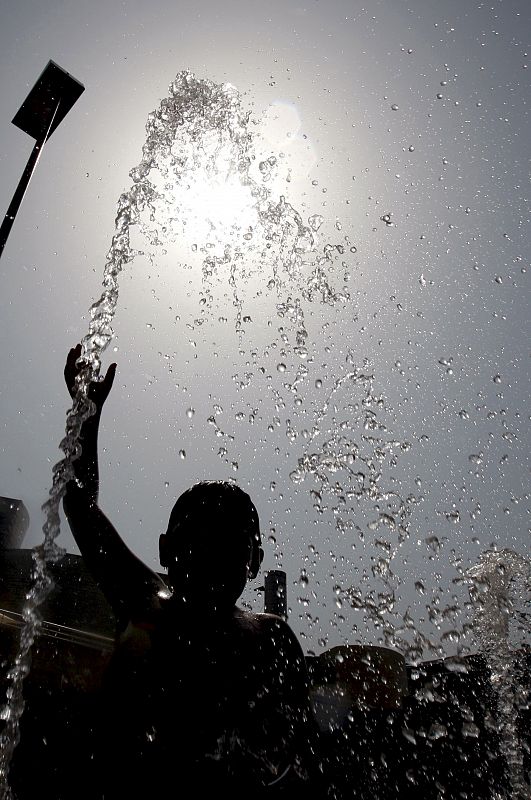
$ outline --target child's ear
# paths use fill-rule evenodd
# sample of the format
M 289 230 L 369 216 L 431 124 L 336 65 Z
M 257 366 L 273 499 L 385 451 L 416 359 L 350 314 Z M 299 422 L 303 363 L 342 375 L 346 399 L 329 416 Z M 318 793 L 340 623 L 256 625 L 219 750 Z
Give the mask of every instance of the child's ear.
M 264 554 L 262 547 L 253 547 L 251 558 L 249 564 L 249 580 L 256 578 L 259 572 L 261 564 L 263 560 Z

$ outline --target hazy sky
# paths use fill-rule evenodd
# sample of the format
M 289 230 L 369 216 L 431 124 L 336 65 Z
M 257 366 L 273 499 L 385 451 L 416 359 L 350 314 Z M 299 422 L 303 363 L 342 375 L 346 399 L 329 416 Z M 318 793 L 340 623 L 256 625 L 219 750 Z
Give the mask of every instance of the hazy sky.
M 439 637 L 425 622 L 427 605 L 451 606 L 459 562 L 468 567 L 492 543 L 526 554 L 529 548 L 529 291 L 529 40 L 531 7 L 527 0 L 482 3 L 426 0 L 271 2 L 132 2 L 3 2 L 0 29 L 1 167 L 0 206 L 5 212 L 33 142 L 9 122 L 50 58 L 86 85 L 86 91 L 48 143 L 2 257 L 0 494 L 24 499 L 33 520 L 26 546 L 41 541 L 41 504 L 46 497 L 69 402 L 61 375 L 67 350 L 86 332 L 88 307 L 98 296 L 119 194 L 130 185 L 129 170 L 140 160 L 147 114 L 158 106 L 175 74 L 183 69 L 237 87 L 255 122 L 258 156 L 279 156 L 276 184 L 303 216 L 322 214 L 321 244 L 343 242 L 346 258 L 336 260 L 331 282 L 349 292 L 349 300 L 336 306 L 302 302 L 308 337 L 307 374 L 296 391 L 291 388 L 301 363 L 293 352 L 294 324 L 279 317 L 259 269 L 242 289 L 247 324 L 243 339 L 235 334 L 231 295 L 220 283 L 207 324 L 197 327 L 199 278 L 165 257 L 153 264 L 139 258 L 122 277 L 114 346 L 105 359 L 118 361 L 118 374 L 102 423 L 101 505 L 133 549 L 155 568 L 157 535 L 164 529 L 175 496 L 201 477 L 235 478 L 257 503 L 265 541 L 265 567 L 287 569 L 290 621 L 308 651 L 347 641 L 377 640 L 378 632 L 345 602 L 339 609 L 334 587 L 379 588 L 372 574 L 378 559 L 397 544 L 396 531 L 373 527 L 382 509 L 346 496 L 345 517 L 359 526 L 337 530 L 347 477 L 337 475 L 339 490 L 323 494 L 323 509 L 314 509 L 316 483 L 289 480 L 301 457 L 320 451 L 343 430 L 363 448 L 362 389 L 345 379 L 327 403 L 335 383 L 357 364 L 374 376 L 372 393 L 385 401 L 375 412 L 389 450 L 382 464 L 381 486 L 410 501 L 409 537 L 392 560 L 401 615 L 409 604 L 418 626 Z M 67 526 L 59 540 L 69 551 L 77 552 Z M 309 440 L 306 433 L 318 419 L 322 434 Z

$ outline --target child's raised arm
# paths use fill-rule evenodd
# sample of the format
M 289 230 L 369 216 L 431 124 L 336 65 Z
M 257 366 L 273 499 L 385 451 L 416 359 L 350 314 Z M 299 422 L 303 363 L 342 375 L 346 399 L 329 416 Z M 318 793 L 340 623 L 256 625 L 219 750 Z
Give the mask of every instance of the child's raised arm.
M 80 437 L 81 453 L 73 463 L 74 477 L 67 485 L 63 506 L 73 535 L 88 568 L 110 603 L 118 619 L 141 617 L 158 604 L 161 598 L 169 595 L 168 588 L 162 579 L 142 562 L 126 545 L 112 524 L 98 507 L 99 476 L 97 444 L 101 411 L 113 384 L 116 368 L 113 363 L 101 382 L 94 382 L 89 386 L 88 396 L 96 405 L 96 413 L 83 423 Z M 71 396 L 75 397 L 75 387 L 81 352 L 81 344 L 69 351 L 65 368 L 65 380 Z

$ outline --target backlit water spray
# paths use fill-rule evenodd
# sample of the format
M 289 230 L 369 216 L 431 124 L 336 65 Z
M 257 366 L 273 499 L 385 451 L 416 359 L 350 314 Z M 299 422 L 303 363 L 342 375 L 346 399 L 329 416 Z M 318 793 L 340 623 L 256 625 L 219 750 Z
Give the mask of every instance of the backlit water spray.
M 17 657 L 8 674 L 7 702 L 0 713 L 4 723 L 0 741 L 0 800 L 12 798 L 8 776 L 24 706 L 23 685 L 31 666 L 31 648 L 41 626 L 40 606 L 54 586 L 47 567 L 61 558 L 63 552 L 56 542 L 60 529 L 60 506 L 79 451 L 80 426 L 95 411 L 87 393 L 91 381 L 99 381 L 102 355 L 113 338 L 113 321 L 118 301 L 118 282 L 121 271 L 140 254 L 154 264 L 168 257 L 174 271 L 188 269 L 186 281 L 199 281 L 192 328 L 205 330 L 212 321 L 216 290 L 230 299 L 243 367 L 234 378 L 240 393 L 253 381 L 261 394 L 272 397 L 275 410 L 266 435 L 288 443 L 290 454 L 289 478 L 294 493 L 304 491 L 320 528 L 330 523 L 337 542 L 356 544 L 370 553 L 372 576 L 380 591 L 354 586 L 351 565 L 333 588 L 339 615 L 343 604 L 364 613 L 383 644 L 399 649 L 410 660 L 420 660 L 427 651 L 441 657 L 445 648 L 419 630 L 408 611 L 400 618 L 398 608 L 400 579 L 390 567 L 410 534 L 411 519 L 417 500 L 412 492 L 405 497 L 389 476 L 412 445 L 393 436 L 383 397 L 376 390 L 370 363 L 357 358 L 349 345 L 340 354 L 330 353 L 332 380 L 319 401 L 302 400 L 310 384 L 321 390 L 322 358 L 315 358 L 317 337 L 326 338 L 326 322 L 316 336 L 311 306 L 354 308 L 348 288 L 356 249 L 337 221 L 327 240 L 325 218 L 314 212 L 305 217 L 281 193 L 275 194 L 273 178 L 282 161 L 282 154 L 258 155 L 252 119 L 232 85 L 219 85 L 182 71 L 169 88 L 169 95 L 148 118 L 141 162 L 130 171 L 131 187 L 119 197 L 113 237 L 104 268 L 102 294 L 90 309 L 90 325 L 83 342 L 76 396 L 67 415 L 65 436 L 60 445 L 64 456 L 53 468 L 52 488 L 44 508 L 44 542 L 35 549 L 32 583 L 23 612 L 24 623 Z M 256 309 L 272 308 L 266 325 L 252 334 L 260 341 L 249 344 L 250 313 L 244 302 L 244 287 L 254 285 Z M 225 460 L 234 437 L 223 431 L 217 408 L 207 419 L 221 446 L 218 455 Z M 248 414 L 249 425 L 260 417 L 257 408 Z M 435 554 L 436 535 L 424 540 Z M 303 569 L 299 583 L 303 590 L 309 578 Z M 434 607 L 433 618 L 438 626 L 443 613 Z M 178 307 L 182 298 L 181 288 L 171 302 Z M 268 339 L 274 317 L 279 329 Z M 276 359 L 270 370 L 268 358 Z M 272 525 L 270 541 L 276 536 Z
M 325 272 L 337 253 L 329 248 L 317 252 L 315 219 L 305 226 L 299 213 L 282 197 L 273 200 L 265 182 L 277 160 L 272 156 L 258 164 L 257 178 L 251 177 L 255 159 L 249 127 L 249 114 L 242 109 L 240 97 L 231 85 L 218 85 L 182 71 L 170 86 L 169 95 L 149 117 L 146 126 L 147 135 L 140 163 L 130 173 L 133 185 L 119 197 L 114 233 L 104 269 L 101 296 L 91 307 L 89 329 L 82 341 L 81 368 L 77 379 L 76 396 L 66 418 L 66 434 L 60 444 L 64 457 L 54 466 L 52 485 L 44 509 L 43 543 L 34 550 L 32 582 L 23 611 L 23 623 L 18 654 L 8 673 L 6 702 L 0 713 L 4 724 L 0 740 L 0 799 L 9 800 L 12 796 L 8 778 L 10 763 L 19 738 L 19 722 L 24 709 L 23 684 L 31 666 L 31 649 L 41 627 L 40 607 L 54 586 L 48 567 L 62 558 L 63 551 L 56 543 L 60 530 L 60 507 L 68 483 L 73 477 L 73 462 L 78 455 L 81 425 L 96 410 L 87 395 L 90 382 L 100 380 L 101 357 L 113 337 L 112 325 L 118 301 L 118 279 L 121 271 L 138 255 L 131 243 L 130 230 L 135 224 L 152 247 L 170 243 L 195 225 L 194 234 L 199 242 L 208 239 L 209 250 L 202 249 L 202 273 L 206 286 L 221 270 L 232 290 L 237 329 L 241 327 L 241 301 L 238 295 L 239 268 L 243 274 L 248 267 L 242 257 L 254 247 L 267 254 L 272 273 L 266 281 L 279 292 L 286 284 L 310 301 L 315 296 L 329 303 L 348 296 L 343 290 L 334 291 Z M 297 345 L 299 356 L 305 358 L 305 329 L 299 299 L 293 300 L 298 325 Z

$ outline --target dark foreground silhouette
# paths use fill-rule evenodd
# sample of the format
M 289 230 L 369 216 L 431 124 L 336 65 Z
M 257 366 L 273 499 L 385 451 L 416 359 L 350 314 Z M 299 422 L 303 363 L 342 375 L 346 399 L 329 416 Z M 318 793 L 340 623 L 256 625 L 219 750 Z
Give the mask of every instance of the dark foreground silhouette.
M 98 505 L 99 484 L 97 442 L 101 411 L 112 386 L 116 368 L 113 363 L 102 381 L 90 385 L 89 393 L 97 412 L 84 423 L 81 434 L 82 455 L 74 462 L 75 478 L 68 485 L 64 500 L 64 511 L 86 564 L 111 605 L 118 621 L 116 648 L 104 676 L 100 696 L 93 713 L 94 751 L 88 757 L 86 778 L 91 796 L 106 798 L 140 798 L 186 790 L 185 796 L 206 796 L 207 791 L 228 792 L 231 798 L 293 796 L 318 791 L 315 750 L 315 728 L 309 700 L 308 679 L 303 652 L 289 625 L 279 616 L 246 612 L 235 605 L 248 580 L 257 576 L 263 556 L 257 510 L 246 493 L 231 483 L 211 481 L 196 484 L 178 499 L 170 516 L 167 532 L 159 537 L 160 564 L 167 570 L 167 582 L 149 568 L 130 551 Z M 81 352 L 79 345 L 69 352 L 64 377 L 73 397 Z

